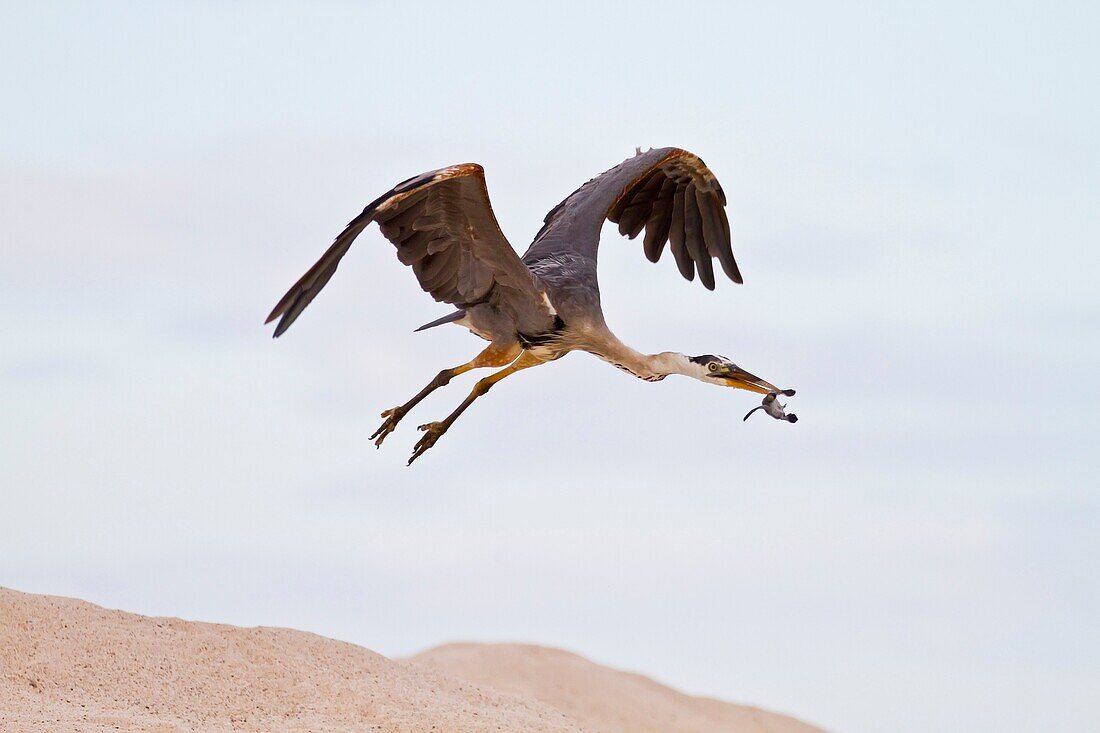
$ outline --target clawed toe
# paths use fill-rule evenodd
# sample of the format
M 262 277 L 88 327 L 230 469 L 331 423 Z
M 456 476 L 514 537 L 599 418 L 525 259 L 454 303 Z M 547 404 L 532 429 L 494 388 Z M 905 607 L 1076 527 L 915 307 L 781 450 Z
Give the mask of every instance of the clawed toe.
M 430 422 L 417 428 L 425 433 L 416 444 L 412 455 L 408 461 L 407 465 L 409 465 L 434 445 L 440 436 L 446 432 L 447 426 L 440 422 Z
M 386 437 L 395 430 L 396 426 L 404 415 L 404 411 L 400 406 L 382 411 L 381 416 L 385 419 L 381 426 L 370 436 L 370 439 L 375 441 L 376 448 L 380 447 Z

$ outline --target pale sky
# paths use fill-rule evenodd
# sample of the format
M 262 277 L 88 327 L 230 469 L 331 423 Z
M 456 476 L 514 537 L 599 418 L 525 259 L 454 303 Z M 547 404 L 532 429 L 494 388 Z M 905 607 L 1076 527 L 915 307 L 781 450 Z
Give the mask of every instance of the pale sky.
M 3 3 L 0 54 L 0 584 L 155 615 L 301 628 L 400 656 L 449 640 L 515 640 L 561 646 L 688 690 L 792 713 L 837 733 L 1017 733 L 1100 730 L 1100 419 L 1100 300 L 1094 280 L 1100 263 L 1100 16 L 1094 4 L 719 4 L 511 4 L 162 2 L 57 4 Z M 425 295 L 375 228 L 360 238 L 328 288 L 280 341 L 261 325 L 271 306 L 366 202 L 408 176 L 455 162 L 482 162 L 502 229 L 522 251 L 549 209 L 582 182 L 644 147 L 678 145 L 701 155 L 724 184 L 744 284 L 706 292 L 607 227 L 599 266 L 607 321 L 639 350 L 723 354 L 773 382 L 797 388 L 798 425 L 742 417 L 757 398 L 679 378 L 645 384 L 581 353 L 511 378 L 474 406 L 425 458 L 405 468 L 419 423 L 444 417 L 468 392 L 469 378 L 432 395 L 377 452 L 368 440 L 381 410 L 406 400 L 440 369 L 468 360 L 483 343 L 454 326 L 413 335 L 411 329 L 448 311 Z

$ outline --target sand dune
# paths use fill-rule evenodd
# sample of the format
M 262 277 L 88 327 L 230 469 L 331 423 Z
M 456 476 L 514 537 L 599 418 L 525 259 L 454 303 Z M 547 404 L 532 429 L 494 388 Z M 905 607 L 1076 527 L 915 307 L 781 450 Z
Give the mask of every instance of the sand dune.
M 594 733 L 712 733 L 716 731 L 735 731 L 739 733 L 822 733 L 819 729 L 789 717 L 755 708 L 686 695 L 643 676 L 601 666 L 575 654 L 556 649 L 518 644 L 447 644 L 412 657 L 413 661 L 475 684 L 539 701 L 565 713 L 585 730 Z
M 788 718 L 744 707 L 686 696 L 638 676 L 607 669 L 565 652 L 519 645 L 447 645 L 405 661 L 394 661 L 357 646 L 290 629 L 237 627 L 142 616 L 103 608 L 79 600 L 27 594 L 0 588 L 0 731 L 136 731 L 162 733 L 221 730 L 328 733 L 338 731 L 460 731 L 585 732 L 661 730 L 670 733 L 713 731 L 808 733 L 817 730 Z

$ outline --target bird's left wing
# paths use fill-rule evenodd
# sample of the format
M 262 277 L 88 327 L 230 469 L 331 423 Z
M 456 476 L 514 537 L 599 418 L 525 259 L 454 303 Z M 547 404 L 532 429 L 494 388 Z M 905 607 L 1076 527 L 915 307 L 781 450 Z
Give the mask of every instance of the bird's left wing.
M 697 270 L 701 283 L 710 290 L 715 288 L 713 259 L 717 259 L 727 276 L 736 283 L 742 283 L 742 278 L 732 252 L 729 223 L 724 209 L 727 199 L 715 176 L 698 156 L 679 148 L 662 148 L 640 153 L 584 184 L 550 212 L 523 260 L 530 265 L 541 260 L 568 255 L 579 257 L 591 270 L 590 277 L 595 279 L 595 265 L 601 227 L 605 219 L 619 225 L 619 232 L 633 239 L 645 229 L 644 252 L 649 261 L 658 262 L 668 241 L 681 276 L 693 281 Z
M 553 322 L 535 279 L 501 232 L 489 201 L 482 166 L 475 164 L 461 164 L 433 171 L 408 179 L 371 203 L 351 221 L 317 263 L 299 279 L 273 309 L 266 322 L 282 316 L 273 335 L 279 337 L 327 283 L 357 236 L 373 221 L 377 221 L 384 236 L 396 246 L 399 260 L 412 268 L 422 288 L 436 299 L 463 308 L 487 302 L 511 316 L 521 331 L 534 333 L 549 328 Z

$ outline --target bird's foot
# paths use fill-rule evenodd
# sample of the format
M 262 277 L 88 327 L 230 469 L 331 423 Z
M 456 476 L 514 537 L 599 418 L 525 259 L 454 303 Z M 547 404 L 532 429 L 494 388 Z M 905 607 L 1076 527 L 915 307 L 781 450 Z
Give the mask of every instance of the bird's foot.
M 434 445 L 440 436 L 444 434 L 449 426 L 442 422 L 430 422 L 417 428 L 425 433 L 416 444 L 412 455 L 408 461 L 407 465 L 409 465 Z
M 376 449 L 380 447 L 386 437 L 395 430 L 396 426 L 405 414 L 405 410 L 401 407 L 396 407 L 382 411 L 381 416 L 385 419 L 381 426 L 370 436 L 370 439 L 375 441 Z

